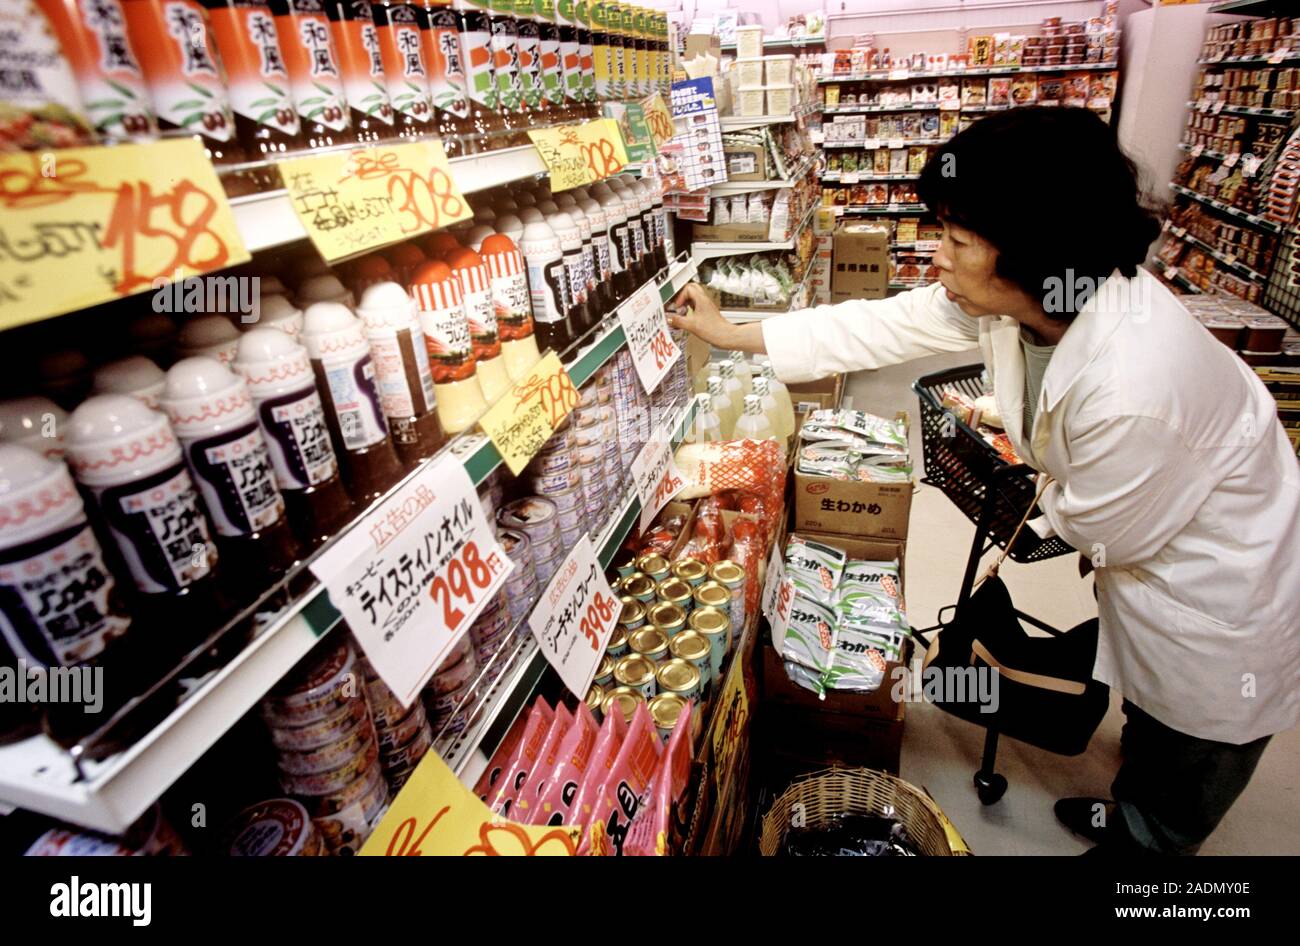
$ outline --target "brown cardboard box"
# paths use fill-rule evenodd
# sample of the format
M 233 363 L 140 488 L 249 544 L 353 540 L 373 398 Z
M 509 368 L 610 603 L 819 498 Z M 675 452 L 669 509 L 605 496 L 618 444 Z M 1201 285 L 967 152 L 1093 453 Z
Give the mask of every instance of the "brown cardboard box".
M 711 55 L 716 59 L 721 59 L 721 46 L 718 37 L 714 34 L 690 33 L 685 38 L 685 51 L 684 60 L 689 60 L 698 55 Z
M 791 530 L 830 533 L 840 536 L 862 536 L 906 540 L 908 533 L 913 488 L 911 483 L 873 483 L 839 480 L 828 477 L 795 472 L 793 512 L 791 522 Z M 906 420 L 907 412 L 901 412 L 897 416 Z
M 724 152 L 729 182 L 766 181 L 768 176 L 767 150 L 761 145 L 724 145 Z
M 769 233 L 769 220 L 756 223 L 736 223 L 720 225 L 710 225 L 694 224 L 692 231 L 693 241 L 712 242 L 767 242 Z
M 840 227 L 834 234 L 832 263 L 831 298 L 833 303 L 862 299 L 884 299 L 887 293 L 889 280 L 889 228 L 873 224 L 848 224 Z
M 844 374 L 836 374 L 820 380 L 786 385 L 796 413 L 804 413 L 819 409 L 829 409 L 838 407 L 842 396 L 845 379 Z

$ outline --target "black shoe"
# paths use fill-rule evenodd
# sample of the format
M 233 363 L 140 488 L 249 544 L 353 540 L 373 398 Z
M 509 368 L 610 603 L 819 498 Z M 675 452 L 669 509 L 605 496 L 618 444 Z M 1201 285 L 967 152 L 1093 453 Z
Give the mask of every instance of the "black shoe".
M 1117 805 L 1112 801 L 1100 798 L 1084 797 L 1073 797 L 1058 800 L 1054 806 L 1054 812 L 1058 820 L 1071 831 L 1096 844 L 1102 844 L 1108 836 L 1106 828 L 1111 818 L 1117 816 Z M 1099 817 L 1097 806 L 1101 805 L 1103 810 Z

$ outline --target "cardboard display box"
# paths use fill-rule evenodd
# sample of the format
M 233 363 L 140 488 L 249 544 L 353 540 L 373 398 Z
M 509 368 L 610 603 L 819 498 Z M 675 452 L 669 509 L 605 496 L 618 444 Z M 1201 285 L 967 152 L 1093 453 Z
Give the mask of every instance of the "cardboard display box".
M 844 374 L 836 374 L 820 380 L 786 385 L 796 413 L 805 413 L 819 409 L 830 409 L 838 407 L 842 397 L 845 380 Z
M 848 224 L 840 227 L 834 234 L 833 243 L 831 298 L 833 303 L 864 299 L 882 299 L 886 297 L 889 280 L 889 228 L 874 224 Z
M 738 182 L 764 181 L 768 179 L 768 161 L 766 149 L 761 145 L 724 144 L 724 152 L 729 182 Z
M 793 530 L 835 534 L 839 536 L 863 536 L 903 540 L 907 539 L 913 490 L 912 483 L 873 483 L 839 480 L 829 477 L 795 472 L 793 515 L 791 526 Z M 896 415 L 907 421 L 906 411 Z
M 720 225 L 711 225 L 695 224 L 692 229 L 692 240 L 703 242 L 768 242 L 769 220 L 756 223 L 735 223 Z

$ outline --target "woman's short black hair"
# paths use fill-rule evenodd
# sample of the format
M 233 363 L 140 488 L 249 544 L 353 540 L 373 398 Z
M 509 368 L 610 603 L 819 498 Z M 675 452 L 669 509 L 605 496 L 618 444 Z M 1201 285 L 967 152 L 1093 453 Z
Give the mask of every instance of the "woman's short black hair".
M 1060 285 L 1098 286 L 1116 270 L 1131 279 L 1161 230 L 1157 218 L 1144 204 L 1134 166 L 1120 148 L 1114 130 L 1090 110 L 1079 108 L 1023 107 L 989 115 L 955 136 L 931 158 L 921 173 L 918 195 L 940 217 L 980 235 L 998 250 L 996 272 L 1037 299 L 1053 298 L 1044 310 L 1052 317 L 1069 321 L 1088 298 L 1088 292 L 1066 292 L 1062 306 Z

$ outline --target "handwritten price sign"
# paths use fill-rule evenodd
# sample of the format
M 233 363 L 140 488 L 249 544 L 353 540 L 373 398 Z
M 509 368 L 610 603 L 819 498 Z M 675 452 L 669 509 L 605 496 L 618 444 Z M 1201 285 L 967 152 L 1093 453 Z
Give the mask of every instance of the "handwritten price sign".
M 599 178 L 592 177 L 586 154 L 583 148 L 584 142 L 579 126 L 555 126 L 550 128 L 530 129 L 528 134 L 547 168 L 550 176 L 550 186 L 553 192 L 559 192 L 592 183 Z
M 485 413 L 479 422 L 484 432 L 491 440 L 512 472 L 517 475 L 578 404 L 579 394 L 555 352 L 548 352 L 521 381 L 516 384 Z
M 364 856 L 575 856 L 581 832 L 581 827 L 524 826 L 499 819 L 465 786 L 435 752 L 428 752 L 393 801 L 389 809 L 359 853 Z
M 514 565 L 499 546 L 469 477 L 458 459 L 447 453 L 430 464 L 400 490 L 366 515 L 361 522 L 310 566 L 313 573 L 326 586 L 333 604 L 344 616 L 382 680 L 409 707 L 439 664 L 501 587 Z
M 628 161 L 628 155 L 618 123 L 613 118 L 603 118 L 579 126 L 578 131 L 583 154 L 593 181 L 605 179 L 622 171 Z
M 581 699 L 586 696 L 621 610 L 618 599 L 603 574 L 590 539 L 584 535 L 567 557 L 546 587 L 529 619 L 529 625 L 543 653 L 571 692 Z
M 780 653 L 784 640 L 794 594 L 794 583 L 786 577 L 780 544 L 775 542 L 768 565 L 761 605 L 762 614 L 767 617 L 772 633 L 773 644 Z
M 471 217 L 473 213 L 454 183 L 441 142 L 425 141 L 292 159 L 279 163 L 280 172 L 296 213 L 322 256 L 332 262 L 381 246 L 432 231 Z
M 645 117 L 645 121 L 651 135 L 656 151 L 675 136 L 672 114 L 661 94 L 657 94 L 641 102 Z
M 162 286 L 166 282 L 246 262 L 248 258 L 217 175 L 197 140 L 188 139 L 147 144 L 0 155 L 0 330 Z
M 640 528 L 643 532 L 658 513 L 686 484 L 675 464 L 670 440 L 665 432 L 659 431 L 639 452 L 634 460 L 631 468 L 641 505 Z
M 670 336 L 658 287 L 647 283 L 619 308 L 618 312 L 638 375 L 647 393 L 652 393 L 682 354 Z

